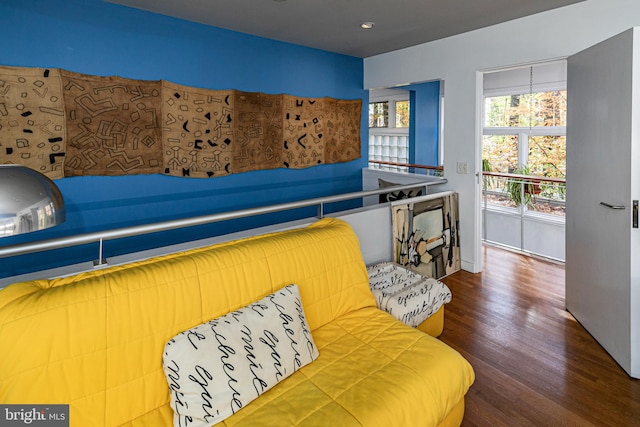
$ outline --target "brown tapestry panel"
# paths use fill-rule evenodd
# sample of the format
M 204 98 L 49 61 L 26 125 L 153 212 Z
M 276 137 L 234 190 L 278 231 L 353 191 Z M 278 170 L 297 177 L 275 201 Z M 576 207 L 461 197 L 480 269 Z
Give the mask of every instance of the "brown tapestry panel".
M 65 150 L 65 126 L 64 107 L 58 69 L 25 68 L 0 66 L 0 163 L 13 163 L 22 165 L 38 171 L 53 179 L 63 178 L 63 161 Z
M 272 95 L 260 93 L 235 91 L 234 96 L 234 156 L 232 169 L 234 173 L 256 170 L 272 169 L 282 167 L 283 150 L 282 137 L 282 95 Z
M 325 160 L 327 164 L 351 161 L 360 158 L 361 154 L 360 124 L 361 120 L 362 104 L 361 100 L 339 100 L 333 99 L 330 110 L 335 112 L 336 121 L 326 125 L 329 127 L 331 137 L 326 140 L 325 147 Z
M 162 97 L 162 116 L 164 156 L 164 173 L 175 176 L 202 177 L 222 176 L 232 173 L 233 143 L 233 90 L 211 90 L 186 87 L 163 80 Z
M 327 109 L 327 98 L 301 98 L 288 95 L 284 95 L 283 126 L 283 134 L 285 155 L 284 166 L 290 168 L 303 168 L 325 163 L 324 144 L 332 122 L 332 112 Z
M 67 121 L 67 151 L 64 166 L 65 176 L 92 175 L 123 175 L 160 173 L 162 169 L 162 148 L 160 119 L 161 89 L 161 81 L 132 80 L 115 76 L 103 77 L 82 74 L 61 70 L 62 85 Z

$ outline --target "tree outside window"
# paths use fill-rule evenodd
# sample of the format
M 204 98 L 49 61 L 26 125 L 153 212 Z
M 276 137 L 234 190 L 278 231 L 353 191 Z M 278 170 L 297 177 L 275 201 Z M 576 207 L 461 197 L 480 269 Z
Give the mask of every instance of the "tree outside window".
M 369 103 L 369 128 L 384 128 L 388 127 L 388 100 L 383 102 L 375 102 Z
M 483 138 L 483 160 L 487 161 L 490 166 L 491 171 L 495 172 L 508 173 L 518 168 L 518 135 L 485 135 Z
M 565 178 L 566 174 L 566 136 L 535 136 L 529 137 L 529 141 L 528 164 L 531 174 L 541 176 L 559 178 Z
M 410 117 L 410 103 L 407 99 L 402 101 L 395 101 L 395 128 L 405 128 L 409 127 Z
M 490 97 L 485 97 L 485 119 L 484 124 L 485 128 L 502 127 L 537 127 L 542 126 L 547 127 L 566 126 L 566 90 L 543 92 Z
M 566 90 L 527 93 L 501 96 L 485 97 L 485 113 L 483 135 L 483 168 L 494 172 L 522 174 L 558 178 L 566 178 Z M 554 204 L 564 202 L 565 190 L 564 184 L 551 184 L 542 186 L 544 190 L 528 208 L 553 213 L 564 214 L 564 207 L 555 210 Z M 502 205 L 513 206 L 508 197 L 500 197 L 499 193 L 505 194 L 505 180 L 493 179 L 488 183 L 495 191 L 490 201 Z

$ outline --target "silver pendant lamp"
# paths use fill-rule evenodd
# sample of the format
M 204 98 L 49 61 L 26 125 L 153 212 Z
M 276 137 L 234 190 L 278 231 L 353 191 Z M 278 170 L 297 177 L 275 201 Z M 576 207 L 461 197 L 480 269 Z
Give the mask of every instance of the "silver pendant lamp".
M 20 165 L 8 164 L 1 164 L 0 169 L 0 238 L 45 229 L 63 223 L 67 217 L 61 192 L 52 180 L 36 171 Z

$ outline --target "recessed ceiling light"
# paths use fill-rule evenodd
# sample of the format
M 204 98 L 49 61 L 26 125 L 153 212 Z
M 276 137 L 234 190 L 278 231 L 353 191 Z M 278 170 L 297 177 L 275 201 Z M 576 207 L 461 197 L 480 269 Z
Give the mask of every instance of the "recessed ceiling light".
M 372 22 L 365 22 L 360 25 L 362 29 L 371 29 L 376 24 Z

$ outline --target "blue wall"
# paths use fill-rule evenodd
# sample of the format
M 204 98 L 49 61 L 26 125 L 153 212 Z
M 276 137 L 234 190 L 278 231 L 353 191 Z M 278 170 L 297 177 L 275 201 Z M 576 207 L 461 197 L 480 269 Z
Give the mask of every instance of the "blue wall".
M 118 75 L 126 78 L 155 80 L 162 79 L 190 86 L 214 89 L 233 89 L 269 93 L 284 93 L 306 97 L 331 97 L 345 99 L 363 99 L 364 107 L 369 96 L 363 89 L 363 59 L 341 55 L 233 32 L 95 0 L 1 0 L 0 5 L 0 65 L 59 68 L 94 75 Z M 275 170 L 251 172 L 209 179 L 190 179 L 157 175 L 113 177 L 76 177 L 57 180 L 67 205 L 67 222 L 55 228 L 0 240 L 0 246 L 121 227 L 361 190 L 361 168 L 366 167 L 367 137 L 366 107 L 362 109 L 361 138 L 363 142 L 361 159 L 347 163 L 318 166 L 301 170 Z M 212 225 L 107 243 L 106 256 L 230 232 L 250 226 L 257 226 L 316 214 L 315 208 L 301 211 Z M 8 276 L 97 258 L 96 245 L 0 260 L 0 278 Z M 351 203 L 334 206 L 334 210 L 355 206 Z
M 440 81 L 436 81 L 408 86 L 401 89 L 410 91 L 410 122 L 409 137 L 410 155 L 409 162 L 424 165 L 435 166 L 439 166 L 439 136 L 440 102 Z

